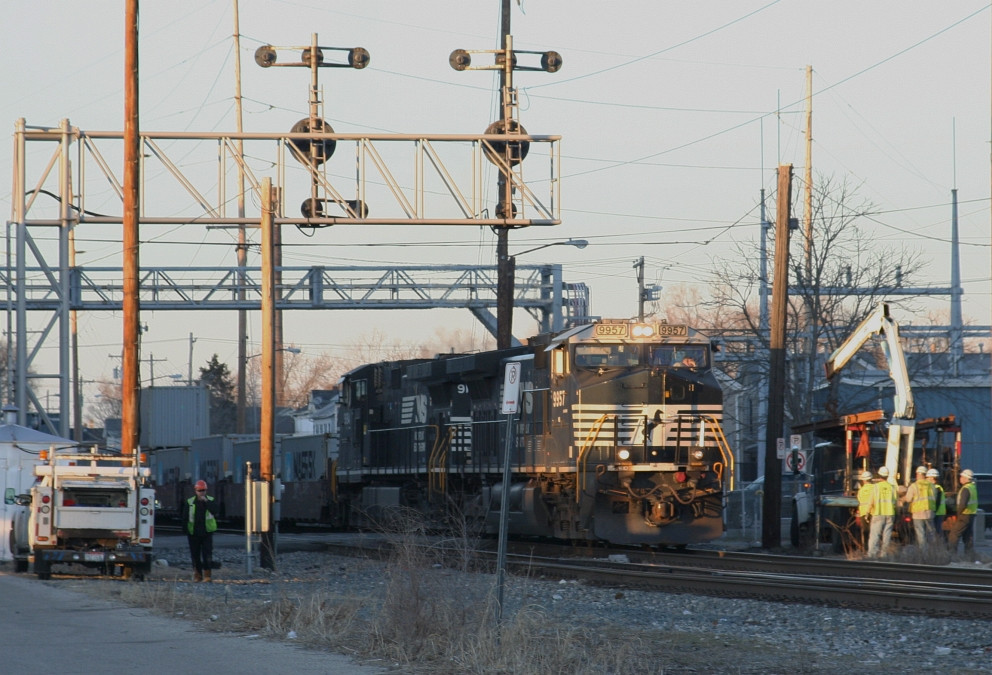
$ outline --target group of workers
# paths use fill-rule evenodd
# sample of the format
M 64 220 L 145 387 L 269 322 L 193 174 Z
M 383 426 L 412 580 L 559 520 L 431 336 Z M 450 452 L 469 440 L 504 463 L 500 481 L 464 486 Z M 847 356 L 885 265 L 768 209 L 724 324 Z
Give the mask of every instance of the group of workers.
M 889 480 L 889 467 L 881 466 L 874 477 L 867 469 L 860 474 L 861 485 L 857 495 L 859 503 L 857 521 L 863 528 L 865 519 L 869 522 L 867 557 L 875 558 L 886 553 L 890 544 L 899 500 L 907 506 L 910 514 L 918 547 L 923 552 L 938 544 L 945 546 L 952 554 L 956 554 L 959 541 L 963 542 L 965 557 L 974 560 L 974 519 L 978 509 L 977 487 L 971 470 L 963 470 L 959 476 L 960 488 L 957 493 L 956 518 L 945 535 L 944 522 L 947 510 L 943 487 L 938 483 L 939 473 L 937 469 L 920 466 L 916 469 L 916 479 L 900 498 L 896 485 Z

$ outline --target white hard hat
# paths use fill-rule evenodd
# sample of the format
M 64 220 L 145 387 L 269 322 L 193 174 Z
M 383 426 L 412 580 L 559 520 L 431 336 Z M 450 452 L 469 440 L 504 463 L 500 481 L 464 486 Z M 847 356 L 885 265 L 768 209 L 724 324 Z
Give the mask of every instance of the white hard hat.
M 921 465 L 921 466 L 917 467 L 916 472 L 916 474 L 923 474 L 925 475 L 927 471 L 927 467 Z
M 871 472 L 866 470 L 861 473 L 860 478 L 863 481 L 871 480 L 872 476 Z
M 889 476 L 889 470 L 887 466 L 883 466 L 878 469 L 878 475 L 881 477 L 885 478 Z
M 931 477 L 935 478 L 939 477 L 939 472 L 936 468 L 932 468 L 927 471 L 926 475 L 928 478 Z
M 973 480 L 973 472 L 969 469 L 965 469 L 967 470 L 962 471 L 960 475 L 963 479 L 964 478 L 969 481 L 969 482 Z

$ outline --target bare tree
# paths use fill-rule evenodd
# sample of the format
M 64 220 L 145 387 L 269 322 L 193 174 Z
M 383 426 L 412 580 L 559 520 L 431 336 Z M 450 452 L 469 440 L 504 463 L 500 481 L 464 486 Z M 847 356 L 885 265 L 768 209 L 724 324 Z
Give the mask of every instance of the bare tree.
M 923 270 L 922 252 L 878 246 L 874 236 L 880 225 L 870 217 L 874 207 L 846 182 L 821 178 L 813 192 L 812 236 L 808 242 L 800 231 L 791 238 L 787 334 L 786 421 L 802 422 L 828 414 L 827 408 L 814 393 L 824 382 L 822 361 L 847 338 L 860 321 L 894 289 L 907 284 Z M 759 295 L 760 283 L 760 248 L 755 242 L 739 244 L 732 258 L 716 261 L 715 272 L 717 278 L 708 307 L 713 310 L 715 332 L 724 335 L 727 354 L 724 363 L 728 371 L 745 386 L 757 387 L 767 373 L 768 333 L 761 328 Z M 751 412 L 752 428 L 765 423 Z
M 106 419 L 111 418 L 120 418 L 122 414 L 122 405 L 121 384 L 119 380 L 102 380 L 97 383 L 97 394 L 87 408 L 88 414 L 99 426 L 103 426 Z

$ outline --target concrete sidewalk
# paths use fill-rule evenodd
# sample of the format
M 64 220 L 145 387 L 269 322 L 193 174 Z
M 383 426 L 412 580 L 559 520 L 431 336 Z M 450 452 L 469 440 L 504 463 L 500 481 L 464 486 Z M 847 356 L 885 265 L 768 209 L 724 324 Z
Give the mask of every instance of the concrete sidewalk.
M 268 641 L 255 636 L 240 636 L 202 631 L 188 621 L 166 618 L 145 610 L 107 601 L 59 587 L 58 583 L 42 582 L 31 576 L 13 574 L 11 563 L 0 564 L 0 595 L 3 599 L 3 629 L 0 633 L 0 652 L 3 656 L 4 673 L 56 672 L 101 675 L 125 668 L 149 675 L 174 675 L 178 673 L 231 673 L 267 675 L 274 673 L 319 673 L 333 675 L 376 675 L 387 669 L 359 665 L 347 656 L 302 648 L 289 643 Z

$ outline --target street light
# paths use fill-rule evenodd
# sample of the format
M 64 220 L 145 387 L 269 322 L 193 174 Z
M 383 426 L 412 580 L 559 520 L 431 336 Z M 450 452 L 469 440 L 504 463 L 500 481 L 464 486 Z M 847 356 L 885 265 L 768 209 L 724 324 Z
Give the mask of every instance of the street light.
M 516 271 L 516 258 L 522 255 L 553 246 L 562 245 L 574 246 L 579 249 L 585 248 L 589 244 L 586 239 L 570 239 L 563 241 L 558 241 L 545 244 L 522 251 L 512 256 L 507 255 L 505 265 L 500 265 L 497 273 L 500 278 L 496 290 L 505 289 L 502 293 L 498 292 L 497 305 L 505 303 L 507 319 L 506 323 L 511 323 L 508 316 L 513 311 L 514 303 L 514 294 Z M 503 347 L 497 345 L 497 349 L 513 346 L 518 346 L 519 342 L 513 337 L 512 330 L 505 339 L 509 342 Z M 502 325 L 498 313 L 497 320 L 498 327 Z
M 283 347 L 272 350 L 275 352 L 286 352 L 294 354 L 299 354 L 303 351 L 299 348 L 293 347 Z M 246 360 L 249 359 L 258 357 L 262 355 L 262 353 L 255 354 L 246 356 Z
M 573 246 L 579 249 L 583 249 L 588 245 L 588 241 L 583 239 L 571 239 L 571 238 L 565 241 L 558 241 L 545 244 L 516 253 L 513 257 L 514 258 L 545 248 L 558 245 L 564 245 Z

